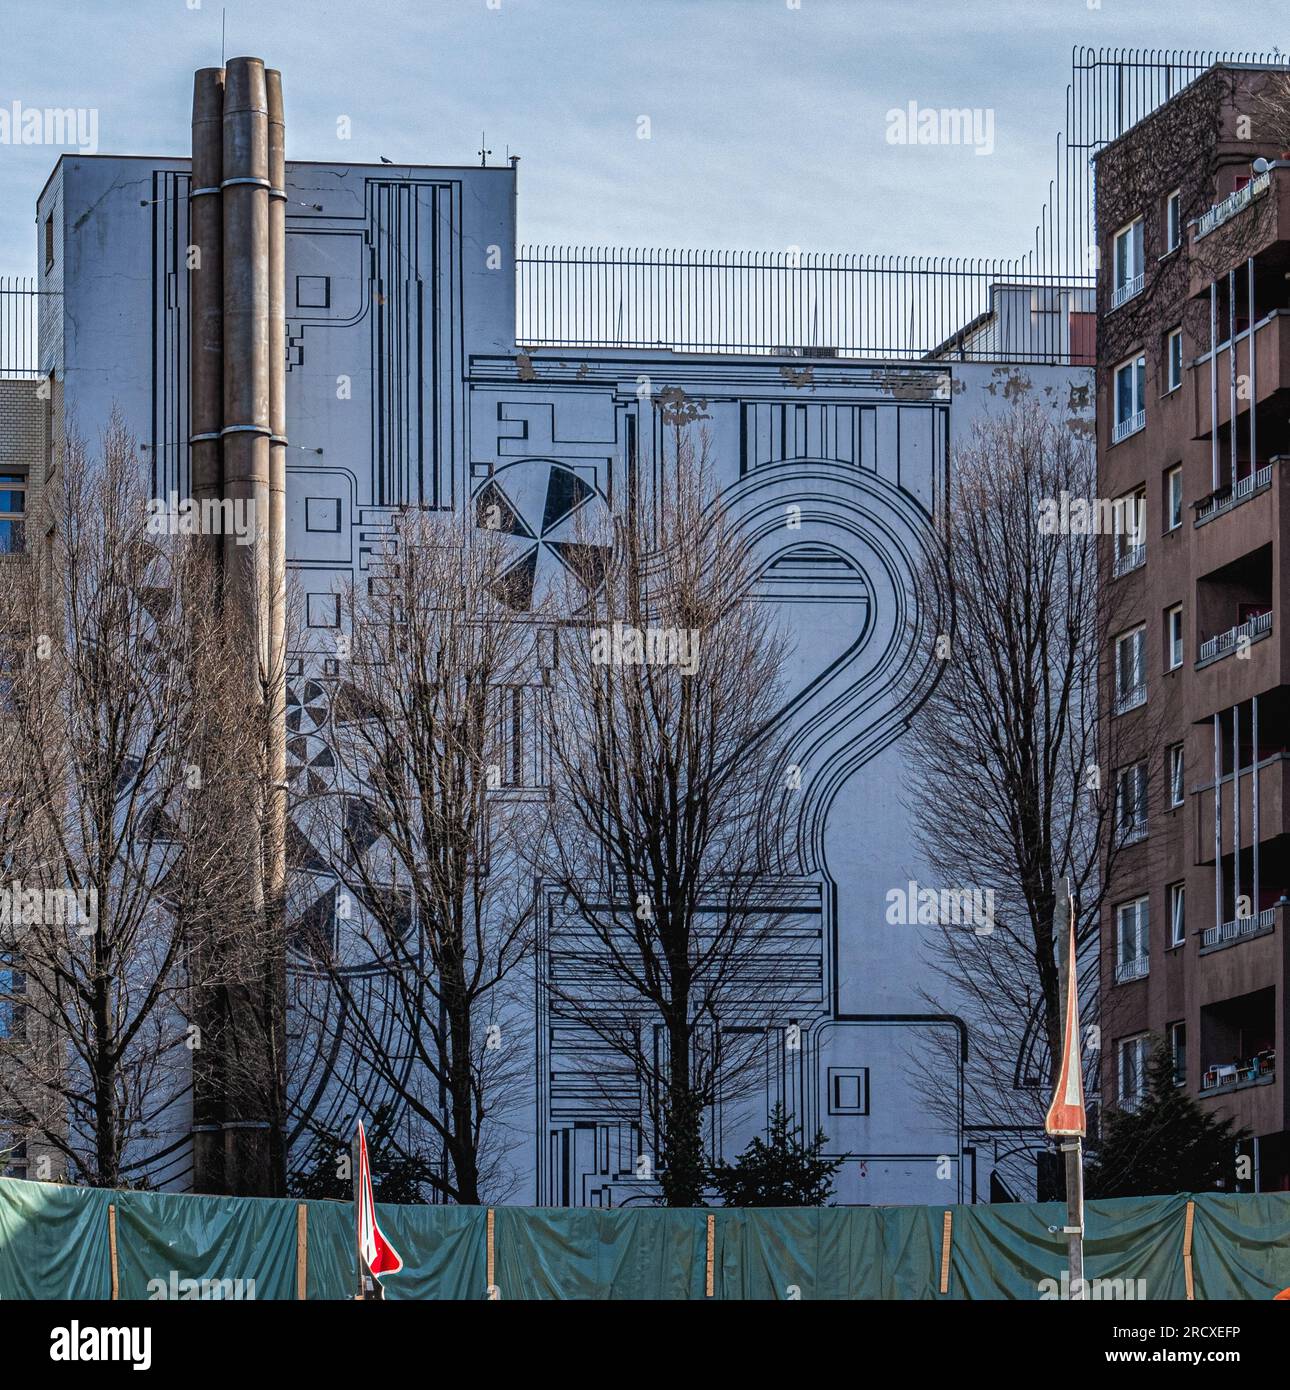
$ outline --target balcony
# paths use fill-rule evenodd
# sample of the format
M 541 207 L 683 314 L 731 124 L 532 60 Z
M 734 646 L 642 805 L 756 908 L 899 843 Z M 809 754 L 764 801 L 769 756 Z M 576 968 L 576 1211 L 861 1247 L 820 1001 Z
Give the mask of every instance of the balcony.
M 1144 408 L 1129 416 L 1125 419 L 1115 424 L 1112 429 L 1112 444 L 1117 444 L 1134 434 L 1144 429 L 1146 422 L 1146 413 Z
M 1226 323 L 1220 314 L 1219 333 L 1224 335 L 1213 352 L 1203 350 L 1190 364 L 1196 438 L 1209 439 L 1216 425 L 1222 432 L 1233 419 L 1233 404 L 1237 416 L 1244 422 L 1252 405 L 1281 409 L 1290 379 L 1290 310 L 1274 306 L 1266 310 L 1256 307 L 1256 320 L 1251 327 L 1240 327 L 1235 335 L 1237 376 L 1246 380 L 1232 403 L 1231 362 L 1232 341 L 1226 335 Z M 1217 391 L 1211 381 L 1211 362 L 1214 358 Z
M 1145 557 L 1146 547 L 1144 543 L 1127 547 L 1116 555 L 1113 564 L 1113 578 L 1119 578 L 1145 565 Z
M 1254 496 L 1271 487 L 1273 479 L 1273 463 L 1268 463 L 1238 480 L 1232 488 L 1224 493 L 1216 493 L 1197 506 L 1194 525 L 1199 527 L 1229 512 Z
M 1114 707 L 1114 713 L 1119 716 L 1145 704 L 1147 697 L 1147 688 L 1145 682 L 1133 687 L 1116 696 Z
M 1116 967 L 1115 978 L 1117 984 L 1135 981 L 1147 977 L 1149 973 L 1149 957 L 1145 954 L 1119 961 Z
M 1271 632 L 1273 615 L 1270 609 L 1202 642 L 1196 666 L 1200 667 L 1223 658 L 1240 648 L 1268 636 Z
M 1143 291 L 1145 281 L 1144 272 L 1136 275 L 1115 288 L 1112 295 L 1111 308 L 1114 311 Z
M 1244 940 L 1269 933 L 1275 929 L 1276 907 L 1269 907 L 1256 914 L 1252 914 L 1206 928 L 1201 933 L 1201 950 L 1205 952 L 1232 945 Z
M 1248 856 L 1252 852 L 1255 841 L 1256 818 L 1253 811 L 1256 780 L 1259 809 L 1257 828 L 1259 844 L 1263 845 L 1290 831 L 1290 757 L 1278 751 L 1269 751 L 1273 743 L 1282 741 L 1279 709 L 1269 704 L 1261 713 L 1261 746 L 1258 764 L 1252 766 L 1250 749 L 1243 750 L 1240 777 L 1240 850 Z M 1211 865 L 1215 862 L 1215 814 L 1217 802 L 1221 842 L 1217 852 L 1226 857 L 1234 851 L 1236 812 L 1233 798 L 1235 782 L 1230 770 L 1231 722 L 1225 719 L 1221 733 L 1221 752 L 1227 762 L 1216 792 L 1213 780 L 1190 788 L 1195 826 L 1195 862 Z M 1248 706 L 1243 717 L 1246 727 L 1250 726 Z M 1265 873 L 1271 867 L 1265 859 Z M 1290 868 L 1285 876 L 1290 882 Z
M 1196 221 L 1195 240 L 1199 241 L 1210 234 L 1250 205 L 1254 200 L 1268 191 L 1271 185 L 1271 174 L 1270 170 L 1256 176 L 1242 188 L 1237 190 L 1212 207 Z
M 1200 1090 L 1207 1095 L 1231 1092 L 1248 1086 L 1272 1083 L 1275 1077 L 1275 1050 L 1270 1048 L 1252 1056 L 1228 1063 L 1216 1063 L 1203 1070 Z

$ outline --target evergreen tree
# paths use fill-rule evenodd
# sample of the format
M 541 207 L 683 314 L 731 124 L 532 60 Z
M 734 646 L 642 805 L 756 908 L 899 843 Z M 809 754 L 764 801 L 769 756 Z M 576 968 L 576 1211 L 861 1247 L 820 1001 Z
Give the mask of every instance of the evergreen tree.
M 709 1179 L 727 1207 L 816 1207 L 826 1205 L 832 1190 L 832 1177 L 844 1163 L 843 1159 L 827 1159 L 821 1156 L 828 1137 L 819 1129 L 810 1144 L 804 1145 L 790 1127 L 790 1122 L 781 1105 L 776 1105 L 771 1117 L 767 1142 L 757 1136 L 732 1165 L 719 1161 L 710 1168 Z
M 1233 1187 L 1235 1146 L 1247 1133 L 1234 1128 L 1232 1121 L 1206 1114 L 1175 1080 L 1174 1063 L 1169 1048 L 1157 1039 L 1152 1048 L 1145 1095 L 1136 1111 L 1116 1110 L 1107 1117 L 1101 1144 L 1086 1169 L 1085 1186 L 1088 1197 L 1118 1197 L 1229 1189 Z

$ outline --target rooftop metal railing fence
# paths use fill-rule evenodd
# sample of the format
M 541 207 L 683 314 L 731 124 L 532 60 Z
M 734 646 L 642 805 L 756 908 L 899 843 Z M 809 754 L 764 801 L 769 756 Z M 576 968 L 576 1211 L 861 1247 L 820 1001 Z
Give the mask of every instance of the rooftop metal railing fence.
M 40 294 L 33 279 L 18 277 L 0 277 L 0 379 L 29 379 L 40 375 L 38 330 Z
M 523 347 L 657 349 L 694 352 L 915 360 L 1092 361 L 1093 276 L 1048 275 L 1027 262 L 947 258 L 549 246 L 524 246 L 517 257 L 517 341 Z

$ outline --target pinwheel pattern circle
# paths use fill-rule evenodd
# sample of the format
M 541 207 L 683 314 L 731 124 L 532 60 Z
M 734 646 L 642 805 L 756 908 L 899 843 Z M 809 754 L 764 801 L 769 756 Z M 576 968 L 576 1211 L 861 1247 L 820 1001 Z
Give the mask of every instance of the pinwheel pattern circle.
M 604 535 L 610 511 L 605 495 L 574 468 L 550 459 L 526 459 L 502 466 L 475 492 L 475 527 L 501 533 L 508 553 L 508 562 L 494 589 L 498 599 L 519 612 L 533 608 L 570 574 L 589 595 L 602 585 L 610 547 L 586 538 Z

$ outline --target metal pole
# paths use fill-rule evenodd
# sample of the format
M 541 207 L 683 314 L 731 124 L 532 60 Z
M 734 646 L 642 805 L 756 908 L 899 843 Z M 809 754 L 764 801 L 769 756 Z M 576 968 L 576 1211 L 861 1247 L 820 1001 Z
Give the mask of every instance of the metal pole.
M 355 1225 L 355 1298 L 362 1301 L 365 1297 L 364 1263 L 361 1242 L 361 1202 L 360 1153 L 357 1132 L 351 1141 L 351 1171 L 353 1190 Z
M 1068 1297 L 1073 1300 L 1085 1299 L 1083 1276 L 1083 1233 L 1084 1227 L 1082 1153 L 1082 1138 L 1075 1136 L 1064 1140 L 1061 1146 L 1065 1156 L 1065 1181 L 1067 1200 L 1067 1221 L 1065 1229 L 1068 1245 L 1069 1290 Z M 1060 968 L 1059 972 L 1060 998 L 1065 1019 L 1069 1007 L 1074 967 L 1071 944 L 1071 916 L 1073 912 L 1073 901 L 1069 879 L 1063 879 L 1056 909 L 1054 927 L 1058 934 Z
M 1068 1217 L 1066 1231 L 1068 1243 L 1069 1295 L 1070 1300 L 1084 1300 L 1086 1296 L 1084 1281 L 1083 1255 L 1084 1205 L 1083 1192 L 1082 1139 L 1076 1137 L 1064 1142 Z

